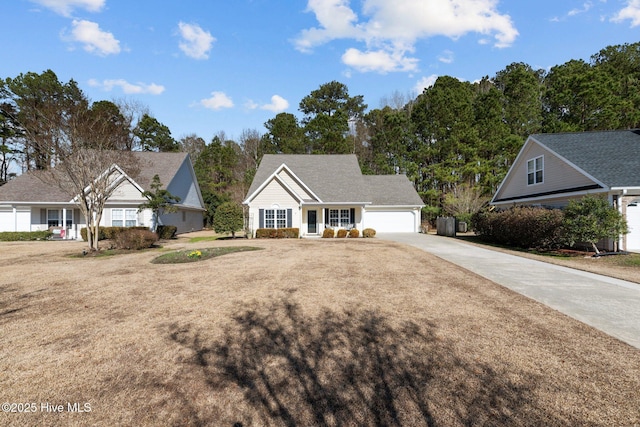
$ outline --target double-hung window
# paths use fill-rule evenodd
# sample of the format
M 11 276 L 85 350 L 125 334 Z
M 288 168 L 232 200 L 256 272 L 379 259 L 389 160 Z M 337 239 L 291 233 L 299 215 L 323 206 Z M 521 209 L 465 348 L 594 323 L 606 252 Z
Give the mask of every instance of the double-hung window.
M 115 227 L 132 227 L 137 225 L 137 209 L 111 209 L 111 225 Z
M 47 221 L 48 227 L 58 227 L 62 224 L 61 223 L 60 211 L 56 209 L 48 209 L 47 212 Z
M 538 184 L 543 182 L 543 172 L 544 168 L 543 159 L 543 155 L 533 159 L 528 160 L 527 165 L 527 181 L 528 185 Z
M 268 228 L 286 228 L 289 221 L 287 209 L 263 209 L 261 215 L 261 222 L 264 221 L 261 227 Z
M 328 209 L 328 217 L 329 221 L 328 223 L 330 227 L 334 227 L 347 228 L 355 222 L 352 216 L 353 214 L 352 209 Z

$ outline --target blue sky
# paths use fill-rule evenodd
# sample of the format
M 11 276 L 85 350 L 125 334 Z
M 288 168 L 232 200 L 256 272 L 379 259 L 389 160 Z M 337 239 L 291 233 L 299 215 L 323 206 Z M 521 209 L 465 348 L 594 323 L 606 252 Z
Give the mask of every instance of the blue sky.
M 539 0 L 534 2 L 519 0 L 287 0 L 230 0 L 1 0 L 0 9 L 3 24 L 0 28 L 0 78 L 15 77 L 21 73 L 53 70 L 62 83 L 74 79 L 91 100 L 126 100 L 147 106 L 153 116 L 169 127 L 175 139 L 194 133 L 209 142 L 219 131 L 237 140 L 245 128 L 265 133 L 264 123 L 282 111 L 301 117 L 297 107 L 301 99 L 324 83 L 336 80 L 348 85 L 350 95 L 363 95 L 370 109 L 381 107 L 381 101 L 397 93 L 414 97 L 442 74 L 470 81 L 493 75 L 513 62 L 524 62 L 535 68 L 549 68 L 572 59 L 587 60 L 605 46 L 640 42 L 640 0 Z

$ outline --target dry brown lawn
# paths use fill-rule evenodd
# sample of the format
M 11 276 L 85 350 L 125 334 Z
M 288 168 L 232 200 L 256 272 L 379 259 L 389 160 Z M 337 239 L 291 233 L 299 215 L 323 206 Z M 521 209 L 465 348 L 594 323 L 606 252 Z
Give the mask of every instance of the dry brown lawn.
M 640 351 L 568 317 L 415 248 L 375 239 L 315 240 L 230 240 L 193 243 L 181 239 L 166 244 L 164 249 L 109 257 L 72 258 L 67 255 L 81 252 L 82 242 L 0 243 L 0 401 L 27 404 L 33 413 L 0 413 L 0 425 L 127 425 L 304 426 L 323 425 L 372 426 L 376 425 L 429 426 L 629 426 L 640 425 Z M 235 253 L 190 264 L 156 265 L 149 262 L 166 249 L 214 247 L 223 245 L 258 246 L 263 250 Z M 69 412 L 70 403 L 91 412 Z M 58 405 L 64 405 L 61 413 L 47 412 Z

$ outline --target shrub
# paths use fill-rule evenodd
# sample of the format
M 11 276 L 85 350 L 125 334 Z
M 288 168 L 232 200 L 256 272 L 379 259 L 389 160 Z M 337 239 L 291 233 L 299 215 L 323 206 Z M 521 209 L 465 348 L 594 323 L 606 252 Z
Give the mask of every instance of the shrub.
M 165 240 L 174 239 L 176 235 L 177 231 L 177 227 L 176 226 L 168 225 L 159 225 L 156 232 L 158 235 L 159 239 Z
M 323 232 L 322 238 L 331 238 L 335 237 L 335 233 L 333 229 L 331 228 L 325 228 Z
M 131 229 L 121 231 L 116 234 L 112 240 L 113 247 L 116 249 L 139 250 L 149 248 L 157 242 L 158 238 L 157 234 L 147 229 L 142 230 L 134 228 L 129 228 Z
M 536 207 L 517 206 L 503 211 L 483 211 L 473 215 L 472 222 L 476 233 L 482 240 L 492 243 L 529 249 L 547 250 L 556 249 L 563 245 L 563 212 L 559 210 L 554 210 Z
M 364 238 L 370 238 L 375 237 L 376 233 L 376 232 L 374 229 L 370 228 L 365 228 L 362 233 Z
M 44 230 L 46 231 L 22 232 L 0 232 L 0 241 L 25 241 L 46 240 L 50 238 L 53 234 L 50 230 Z
M 340 238 L 346 238 L 348 234 L 347 230 L 345 229 L 338 229 L 337 232 L 337 237 Z
M 256 230 L 256 238 L 299 238 L 299 228 L 281 228 L 277 229 L 271 228 L 262 228 Z
M 114 239 L 116 235 L 124 231 L 135 229 L 136 230 L 148 230 L 147 227 L 142 226 L 132 227 L 104 227 L 100 226 L 99 229 L 99 240 Z M 82 228 L 80 231 L 82 239 L 87 242 L 87 232 L 86 228 Z
M 349 232 L 348 236 L 351 238 L 358 238 L 359 236 L 359 230 L 355 228 L 352 228 Z

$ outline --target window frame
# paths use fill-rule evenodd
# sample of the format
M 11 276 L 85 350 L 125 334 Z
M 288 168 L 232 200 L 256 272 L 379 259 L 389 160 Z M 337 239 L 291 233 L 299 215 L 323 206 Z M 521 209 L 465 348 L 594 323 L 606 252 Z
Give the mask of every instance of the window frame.
M 283 228 L 287 228 L 287 209 L 275 208 L 271 208 L 267 209 L 264 209 L 264 228 L 278 229 Z
M 330 208 L 328 213 L 329 213 L 328 223 L 330 227 L 347 228 L 356 221 L 351 218 L 351 208 L 342 208 L 334 209 Z
M 542 155 L 531 159 L 527 160 L 527 184 L 528 186 L 541 184 L 544 183 L 544 156 Z
M 111 208 L 111 227 L 134 227 L 138 226 L 138 220 L 137 209 L 133 208 Z M 116 219 L 114 217 L 117 212 L 120 218 Z M 117 221 L 121 224 L 113 223 Z

